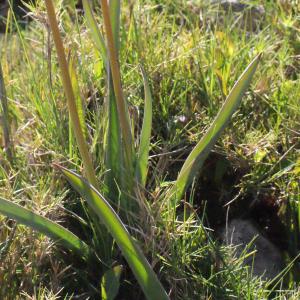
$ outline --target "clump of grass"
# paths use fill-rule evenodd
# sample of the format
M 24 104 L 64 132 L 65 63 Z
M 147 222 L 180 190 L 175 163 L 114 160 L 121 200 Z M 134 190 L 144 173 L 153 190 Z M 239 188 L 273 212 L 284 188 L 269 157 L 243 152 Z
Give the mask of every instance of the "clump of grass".
M 227 95 L 236 77 L 227 75 L 240 73 L 251 56 L 253 48 L 266 48 L 266 44 L 272 40 L 263 33 L 250 40 L 239 40 L 239 35 L 235 32 L 218 33 L 223 27 L 217 28 L 214 35 L 207 29 L 193 27 L 194 17 L 187 15 L 183 17 L 187 22 L 180 26 L 178 14 L 178 2 L 164 4 L 162 11 L 151 6 L 140 12 L 148 17 L 143 19 L 135 29 L 133 18 L 140 13 L 134 9 L 131 20 L 125 20 L 121 29 L 121 36 L 127 38 L 120 41 L 121 69 L 124 82 L 123 93 L 133 100 L 129 105 L 136 102 L 143 107 L 142 86 L 148 91 L 152 85 L 153 115 L 152 137 L 154 151 L 160 147 L 170 147 L 170 152 L 179 147 L 184 135 L 184 143 L 196 144 Z M 222 296 L 222 290 L 227 289 L 226 297 L 230 298 L 232 294 L 247 298 L 244 286 L 248 285 L 248 294 L 254 295 L 256 286 L 258 298 L 264 298 L 264 283 L 250 280 L 243 271 L 236 271 L 236 277 L 230 277 L 230 266 L 218 267 L 216 246 L 210 239 L 210 233 L 205 231 L 192 206 L 197 197 L 184 201 L 185 216 L 181 214 L 181 205 L 177 210 L 175 215 L 168 207 L 171 199 L 162 192 L 163 187 L 169 184 L 164 181 L 165 172 L 160 170 L 161 178 L 154 178 L 153 195 L 145 191 L 145 171 L 141 172 L 135 159 L 131 172 L 126 172 L 124 148 L 111 148 L 112 140 L 121 145 L 122 134 L 117 121 L 111 122 L 111 116 L 118 120 L 118 107 L 111 105 L 114 94 L 112 78 L 109 70 L 106 75 L 106 83 L 97 76 L 106 72 L 107 60 L 94 63 L 94 57 L 100 58 L 101 47 L 96 46 L 90 53 L 86 48 L 91 48 L 91 43 L 86 35 L 81 35 L 83 42 L 77 47 L 82 51 L 81 60 L 88 63 L 79 65 L 76 70 L 81 75 L 77 77 L 92 89 L 84 94 L 92 94 L 89 105 L 94 105 L 98 111 L 94 114 L 87 109 L 86 119 L 88 131 L 87 137 L 93 142 L 94 165 L 99 165 L 98 178 L 104 179 L 106 186 L 99 179 L 99 187 L 125 222 L 131 225 L 131 234 L 143 222 L 137 222 L 140 209 L 135 208 L 133 212 L 124 209 L 135 205 L 136 200 L 149 211 L 156 213 L 155 218 L 147 213 L 147 219 L 143 220 L 145 233 L 137 234 L 140 240 L 145 240 L 144 250 L 162 274 L 166 284 L 171 289 L 171 296 L 180 298 L 195 297 L 194 290 L 208 297 L 212 295 Z M 263 183 L 262 175 L 270 170 L 267 160 L 273 159 L 269 153 L 262 159 L 260 154 L 271 150 L 252 139 L 245 140 L 245 132 L 257 126 L 263 137 L 268 128 L 272 128 L 274 119 L 278 125 L 276 133 L 283 132 L 280 124 L 286 124 L 285 117 L 278 118 L 272 109 L 281 106 L 282 113 L 287 111 L 280 104 L 283 98 L 275 92 L 271 99 L 264 99 L 251 90 L 244 99 L 240 113 L 234 116 L 234 126 L 227 130 L 224 140 L 219 142 L 225 152 L 238 162 L 244 159 L 250 164 L 249 175 L 240 182 L 242 194 L 270 187 L 270 177 Z M 73 165 L 80 162 L 75 143 L 63 138 L 66 131 L 68 114 L 64 101 L 60 101 L 61 93 L 58 78 L 57 66 L 52 64 L 54 79 L 53 92 L 49 99 L 53 99 L 53 107 L 46 101 L 39 103 L 39 96 L 46 99 L 42 80 L 36 89 L 31 81 L 25 88 L 27 97 L 33 99 L 27 111 L 33 111 L 37 121 L 35 126 L 51 152 L 49 161 L 55 156 L 57 160 L 62 161 L 70 148 L 74 150 Z M 257 104 L 263 99 L 264 114 L 272 116 L 271 121 L 260 127 L 252 121 L 258 116 Z M 141 62 L 140 57 L 147 66 L 147 73 L 151 80 L 147 85 L 140 80 L 135 66 Z M 101 119 L 95 117 L 107 118 L 106 111 L 97 103 L 104 93 L 109 93 L 107 113 L 110 113 L 108 130 Z M 223 49 L 222 43 L 228 43 L 240 49 L 238 57 L 232 56 Z M 278 164 L 276 182 L 286 182 L 284 176 L 291 178 L 288 173 L 282 174 Z M 261 148 L 252 161 L 252 151 L 244 152 L 240 149 L 251 149 L 251 143 Z M 264 62 L 259 72 L 264 72 L 271 49 L 267 49 Z M 144 153 L 132 137 L 135 147 L 132 153 Z M 62 25 L 66 25 L 66 31 L 72 30 L 65 14 Z M 69 34 L 64 37 L 66 49 L 72 44 Z M 182 114 L 188 121 L 187 125 L 176 121 Z M 221 51 L 225 58 L 215 64 L 215 58 Z M 137 39 L 139 43 L 139 55 L 135 56 L 131 50 L 137 48 Z M 147 27 L 144 38 L 135 33 L 144 31 L 140 26 Z M 158 32 L 152 24 L 157 24 L 166 30 Z M 86 70 L 95 70 L 98 75 L 93 77 Z M 180 205 L 183 199 L 179 196 L 175 203 Z M 169 168 L 167 156 L 161 156 Z M 177 170 L 168 169 L 173 177 Z M 98 95 L 94 92 L 95 85 L 100 90 Z M 150 200 L 146 203 L 140 191 Z M 126 176 L 131 178 L 128 182 L 122 182 Z M 36 176 L 43 175 L 43 171 L 37 171 Z M 234 150 L 225 143 L 234 144 Z M 49 112 L 57 117 L 55 122 Z M 108 268 L 112 267 L 114 263 L 108 262 Z M 261 42 L 261 46 L 257 47 L 257 39 Z M 172 47 L 160 47 L 163 43 Z M 94 249 L 96 244 L 92 240 L 91 244 Z M 275 98 L 279 102 L 273 107 Z M 139 188 L 131 189 L 136 183 Z M 12 194 L 5 198 L 15 198 Z M 12 73 L 11 78 L 19 75 Z M 294 161 L 289 154 L 288 160 Z M 147 163 L 141 168 L 146 170 Z M 151 229 L 147 220 L 151 220 Z M 117 257 L 115 250 L 112 257 Z M 284 70 L 284 64 L 279 69 Z M 146 138 L 146 145 L 150 142 Z M 188 287 L 187 280 L 192 287 Z M 196 241 L 201 241 L 199 246 Z M 23 105 L 29 105 L 24 101 Z M 224 254 L 228 251 L 224 248 Z

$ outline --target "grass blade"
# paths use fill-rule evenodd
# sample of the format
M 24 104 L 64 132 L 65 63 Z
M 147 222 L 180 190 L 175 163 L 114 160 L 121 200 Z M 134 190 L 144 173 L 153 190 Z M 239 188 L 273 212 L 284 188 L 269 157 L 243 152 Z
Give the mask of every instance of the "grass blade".
M 10 138 L 10 134 L 9 119 L 8 105 L 4 81 L 2 68 L 1 61 L 0 62 L 0 106 L 2 110 L 2 118 L 3 132 L 5 149 L 7 156 L 8 161 L 12 163 L 12 146 Z
M 149 155 L 150 141 L 151 137 L 152 119 L 152 97 L 151 93 L 148 79 L 146 74 L 143 68 L 141 67 L 142 74 L 144 83 L 145 96 L 145 100 L 144 115 L 142 128 L 141 132 L 139 149 L 137 158 L 136 175 L 138 179 L 140 184 L 144 187 L 146 182 L 147 170 Z
M 95 19 L 92 12 L 91 6 L 89 0 L 82 0 L 83 7 L 87 23 L 90 30 L 93 41 L 96 47 L 99 51 L 101 55 L 104 62 L 104 66 L 107 67 L 107 52 L 105 44 L 104 39 L 99 29 Z
M 120 23 L 120 0 L 110 0 L 109 2 L 109 6 L 111 22 L 113 35 L 114 39 L 114 43 L 116 48 L 117 54 L 119 51 L 120 43 L 119 39 Z
M 122 144 L 121 131 L 118 112 L 117 101 L 115 93 L 110 65 L 108 67 L 107 78 L 108 96 L 109 100 L 108 104 L 109 118 L 107 146 L 107 150 L 106 152 L 107 158 L 107 162 L 106 166 L 111 171 L 107 173 L 109 191 L 108 195 L 109 199 L 115 199 L 118 194 L 118 189 L 117 184 L 123 186 L 123 179 L 124 165 Z M 109 0 L 109 7 L 112 30 L 114 42 L 116 48 L 117 56 L 118 58 L 119 52 L 119 41 L 120 19 L 120 0 Z
M 97 181 L 91 157 L 88 148 L 86 141 L 83 134 L 78 113 L 76 106 L 76 103 L 67 63 L 64 49 L 57 22 L 54 8 L 52 0 L 45 0 L 46 8 L 49 22 L 52 33 L 57 53 L 59 65 L 60 67 L 63 85 L 65 93 L 67 99 L 68 107 L 77 143 L 84 165 L 84 169 L 89 180 L 97 188 Z
M 205 134 L 194 148 L 186 160 L 178 176 L 172 191 L 176 199 L 180 199 L 201 167 L 208 154 L 214 145 L 216 141 L 228 123 L 235 110 L 236 110 L 240 103 L 244 93 L 249 86 L 252 78 L 260 60 L 262 54 L 258 54 L 249 65 L 237 81 L 228 96 L 225 102 L 216 117 L 213 123 Z
M 116 182 L 119 182 L 122 166 L 122 156 L 121 135 L 118 115 L 116 99 L 114 91 L 110 68 L 107 59 L 107 51 L 103 37 L 99 29 L 93 14 L 89 0 L 83 0 L 83 6 L 87 23 L 91 33 L 92 38 L 96 48 L 98 49 L 102 57 L 107 72 L 108 94 L 108 129 L 106 137 L 106 155 L 105 162 L 106 168 L 110 171 L 105 174 L 105 182 L 108 187 L 109 194 L 107 195 L 109 198 L 117 193 Z M 115 20 L 112 25 L 113 27 L 113 32 L 115 43 L 119 40 L 119 28 L 120 6 L 119 1 L 110 1 L 110 12 L 113 19 Z
M 90 253 L 88 245 L 68 230 L 60 225 L 25 208 L 8 200 L 4 199 L 0 197 L 0 212 L 6 216 L 32 228 L 33 229 L 53 239 L 66 247 L 66 248 L 71 249 L 77 252 L 87 259 Z
M 87 139 L 87 129 L 85 121 L 85 113 L 84 104 L 81 96 L 80 89 L 76 73 L 75 62 L 74 58 L 71 54 L 69 61 L 69 72 L 72 85 L 74 93 L 77 111 L 78 113 L 80 124 L 85 139 Z
M 109 97 L 108 106 L 108 129 L 106 139 L 106 160 L 105 162 L 106 168 L 110 171 L 105 174 L 105 182 L 108 187 L 108 191 L 109 191 L 107 195 L 109 199 L 113 199 L 118 193 L 118 189 L 115 183 L 120 184 L 120 180 L 122 179 L 123 167 L 122 147 L 121 140 L 121 134 L 116 101 L 114 91 L 112 87 L 111 88 L 112 82 L 111 76 L 108 76 L 110 81 L 108 84 L 108 99 Z
M 166 293 L 147 260 L 133 239 L 128 232 L 124 224 L 110 205 L 102 195 L 95 189 L 88 182 L 78 175 L 62 167 L 60 167 L 63 173 L 74 188 L 77 190 L 99 217 L 113 237 L 121 250 L 123 255 L 127 261 L 146 296 L 149 299 L 154 299 L 158 300 L 163 299 L 169 299 Z
M 119 291 L 120 283 L 120 279 L 122 271 L 122 267 L 123 266 L 119 265 L 112 268 L 105 272 L 102 278 L 101 285 L 101 295 L 103 300 L 113 300 L 116 298 Z
M 125 101 L 122 88 L 120 71 L 117 48 L 115 44 L 113 31 L 109 8 L 108 5 L 107 0 L 101 0 L 101 6 L 103 14 L 104 24 L 105 29 L 106 33 L 106 38 L 108 50 L 108 54 L 111 71 L 113 86 L 115 94 L 116 99 L 121 131 L 122 131 L 122 140 L 124 147 L 125 151 L 125 162 L 128 172 L 131 172 L 132 166 L 132 157 L 133 153 L 132 144 L 132 133 L 130 124 L 129 119 L 129 113 L 127 107 L 126 101 Z

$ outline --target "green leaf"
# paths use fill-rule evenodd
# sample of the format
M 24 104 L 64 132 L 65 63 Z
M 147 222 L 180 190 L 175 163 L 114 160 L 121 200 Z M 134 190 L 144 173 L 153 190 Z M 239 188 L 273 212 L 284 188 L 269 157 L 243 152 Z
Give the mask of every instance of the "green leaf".
M 3 135 L 5 148 L 7 155 L 8 160 L 12 163 L 12 145 L 10 137 L 10 129 L 9 114 L 8 103 L 6 93 L 1 62 L 1 59 L 0 61 L 0 111 L 2 119 Z
M 101 287 L 101 291 L 102 299 L 105 300 L 114 300 L 116 297 L 118 293 L 120 285 L 120 278 L 122 271 L 123 267 L 120 265 L 118 265 L 106 271 L 102 278 Z
M 53 239 L 69 249 L 76 251 L 84 257 L 86 258 L 89 256 L 90 252 L 88 245 L 68 230 L 62 226 L 23 207 L 8 200 L 4 199 L 0 197 L 0 212 L 6 216 L 32 228 L 33 229 Z
M 116 100 L 114 92 L 112 85 L 112 79 L 109 72 L 108 77 L 109 82 L 108 83 L 108 128 L 106 138 L 106 146 L 105 153 L 106 155 L 105 164 L 108 171 L 105 175 L 105 182 L 107 186 L 109 191 L 107 195 L 109 199 L 112 199 L 118 195 L 118 191 L 117 184 L 119 184 L 122 179 L 123 166 L 122 149 L 121 134 Z
M 76 72 L 74 57 L 71 54 L 69 61 L 69 71 L 71 82 L 73 89 L 76 105 L 78 115 L 83 134 L 86 139 L 87 137 L 87 129 L 85 121 L 85 116 L 84 105 L 81 96 L 80 89 L 77 77 Z
M 102 35 L 99 29 L 96 21 L 93 15 L 91 7 L 89 0 L 82 0 L 83 7 L 85 14 L 86 20 L 91 33 L 92 38 L 95 45 L 101 54 L 105 67 L 107 67 L 107 52 L 106 47 L 103 36 Z
M 235 110 L 236 110 L 240 103 L 244 93 L 249 86 L 252 78 L 260 60 L 262 54 L 258 54 L 249 65 L 240 77 L 230 92 L 226 100 L 209 129 L 194 148 L 186 160 L 178 176 L 173 189 L 172 192 L 175 198 L 172 198 L 179 200 L 182 196 L 203 164 L 207 156 L 213 147 L 216 141 L 228 123 Z
M 90 182 L 95 186 L 97 186 L 97 179 L 95 173 L 91 156 L 89 152 L 88 146 L 83 134 L 76 105 L 76 102 L 69 72 L 69 69 L 65 55 L 64 45 L 61 37 L 54 7 L 52 0 L 45 0 L 46 7 L 48 19 L 54 42 L 56 49 L 57 57 L 61 73 L 61 77 L 65 94 L 67 100 L 68 108 L 74 132 L 79 150 L 82 158 L 85 171 Z
M 140 143 L 137 157 L 136 174 L 140 184 L 144 187 L 146 182 L 147 170 L 149 155 L 150 141 L 151 137 L 152 119 L 152 97 L 151 93 L 148 79 L 146 74 L 143 68 L 141 67 L 142 74 L 144 83 L 145 97 L 144 117 L 140 139 Z
M 116 97 L 114 90 L 111 71 L 110 66 L 107 70 L 108 100 L 109 98 L 108 107 L 109 116 L 108 125 L 108 129 L 106 155 L 106 166 L 109 171 L 106 177 L 106 182 L 109 191 L 108 196 L 109 199 L 114 199 L 118 193 L 118 189 L 117 185 L 123 186 L 122 182 L 124 177 L 122 173 L 124 172 L 123 157 L 123 151 L 122 144 L 120 123 L 119 119 L 117 106 Z M 119 41 L 120 19 L 120 0 L 109 0 L 109 7 L 112 30 L 114 42 L 116 49 L 118 55 L 119 49 Z
M 89 205 L 99 217 L 115 240 L 132 271 L 145 294 L 148 299 L 154 299 L 158 300 L 163 299 L 169 299 L 166 293 L 147 260 L 138 246 L 129 233 L 119 217 L 104 197 L 92 186 L 84 179 L 75 173 L 64 168 L 60 167 L 63 173 L 71 184 L 81 195 L 88 203 Z
M 107 0 L 101 0 L 101 5 L 105 31 L 106 31 L 106 42 L 108 50 L 108 55 L 114 91 L 117 104 L 118 113 L 122 135 L 122 145 L 124 149 L 124 163 L 128 172 L 132 173 L 131 178 L 132 179 L 134 178 L 133 161 L 133 151 L 132 132 L 129 113 L 126 101 L 124 95 L 122 87 L 120 70 L 118 52 L 116 48 L 114 35 L 112 27 L 111 16 L 110 8 L 109 8 Z
M 115 46 L 118 54 L 119 51 L 120 42 L 119 40 L 120 22 L 120 0 L 110 0 L 109 2 L 109 6 L 111 22 Z

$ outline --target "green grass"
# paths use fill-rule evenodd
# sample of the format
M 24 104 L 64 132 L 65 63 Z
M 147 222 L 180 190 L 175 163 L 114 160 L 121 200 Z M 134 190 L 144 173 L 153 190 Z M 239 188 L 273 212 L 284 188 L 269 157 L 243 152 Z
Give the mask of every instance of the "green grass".
M 113 206 L 128 222 L 128 229 L 140 245 L 159 278 L 172 299 L 299 299 L 297 264 L 282 281 L 282 285 L 272 287 L 258 279 L 253 279 L 238 259 L 233 259 L 229 248 L 219 245 L 212 229 L 225 221 L 226 211 L 223 205 L 231 201 L 230 210 L 234 217 L 250 207 L 269 203 L 259 225 L 272 227 L 273 215 L 284 225 L 284 241 L 279 241 L 285 254 L 287 265 L 299 252 L 300 213 L 299 197 L 299 51 L 300 47 L 299 24 L 297 5 L 281 5 L 275 1 L 265 4 L 266 14 L 259 32 L 246 32 L 244 28 L 231 25 L 235 18 L 226 14 L 224 22 L 216 19 L 218 8 L 203 4 L 199 1 L 166 1 L 162 3 L 148 0 L 137 2 L 133 8 L 124 3 L 121 19 L 120 61 L 124 95 L 129 102 L 128 106 L 135 138 L 141 133 L 144 107 L 144 83 L 138 65 L 142 63 L 149 79 L 153 102 L 153 118 L 149 174 L 139 211 L 128 215 L 120 204 L 122 193 L 114 200 Z M 42 3 L 35 11 L 37 19 L 25 29 L 19 28 L 0 37 L 0 55 L 9 110 L 10 131 L 14 150 L 12 164 L 1 143 L 0 195 L 63 225 L 97 249 L 105 248 L 88 226 L 90 221 L 79 197 L 52 166 L 54 161 L 81 172 L 83 165 L 73 136 L 53 43 L 48 44 L 49 32 L 45 26 L 44 8 Z M 108 259 L 102 263 L 97 259 L 90 265 L 78 262 L 77 258 L 47 238 L 1 216 L 0 251 L 0 299 L 68 299 L 74 296 L 99 298 L 101 279 L 105 271 L 116 265 L 124 265 L 120 283 L 120 294 L 126 299 L 143 297 L 128 266 L 114 245 L 112 254 L 102 255 Z M 56 4 L 65 50 L 73 59 L 87 124 L 86 138 L 89 143 L 101 190 L 106 191 L 103 180 L 107 173 L 105 166 L 105 136 L 107 121 L 105 67 L 81 16 L 76 15 L 71 5 L 60 2 Z M 262 50 L 264 55 L 240 108 L 217 143 L 197 179 L 177 210 L 177 217 L 172 212 L 167 197 L 171 181 L 175 180 L 187 156 L 209 127 L 233 85 L 253 57 Z M 96 20 L 99 24 L 103 23 L 98 12 Z M 123 187 L 115 186 L 117 192 Z

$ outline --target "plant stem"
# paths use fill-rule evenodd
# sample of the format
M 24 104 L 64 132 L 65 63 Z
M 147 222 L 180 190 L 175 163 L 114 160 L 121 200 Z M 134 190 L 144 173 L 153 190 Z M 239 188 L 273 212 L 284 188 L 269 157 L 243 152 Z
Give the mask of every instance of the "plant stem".
M 91 184 L 96 188 L 98 187 L 97 181 L 91 157 L 81 128 L 73 89 L 66 59 L 63 45 L 58 26 L 55 14 L 55 12 L 52 0 L 45 0 L 46 6 L 50 27 L 52 32 L 55 45 L 57 52 L 58 60 L 61 72 L 63 86 L 67 100 L 70 116 L 78 146 L 83 162 L 85 172 L 88 179 Z
M 5 149 L 7 156 L 8 161 L 12 164 L 12 144 L 10 138 L 9 117 L 8 109 L 8 105 L 5 88 L 4 81 L 2 68 L 1 61 L 0 62 L 0 104 L 2 108 L 2 119 L 3 129 L 4 143 Z
M 116 97 L 118 113 L 122 132 L 126 155 L 126 159 L 127 163 L 131 162 L 132 150 L 132 138 L 130 124 L 128 117 L 128 112 L 126 112 L 126 106 L 123 94 L 120 71 L 116 46 L 114 43 L 114 39 L 111 22 L 108 4 L 107 0 L 101 0 L 101 6 L 103 14 L 104 24 L 105 29 L 107 38 L 107 42 L 108 52 L 114 89 Z

